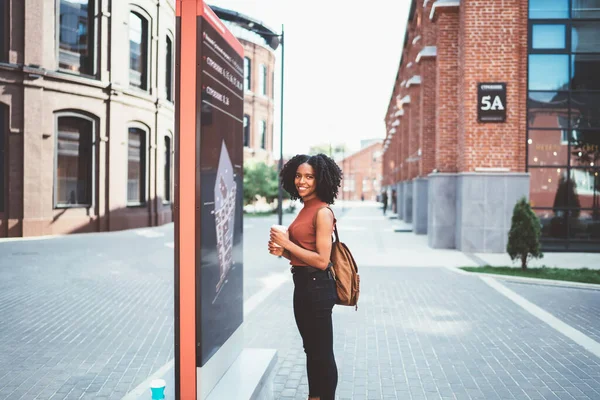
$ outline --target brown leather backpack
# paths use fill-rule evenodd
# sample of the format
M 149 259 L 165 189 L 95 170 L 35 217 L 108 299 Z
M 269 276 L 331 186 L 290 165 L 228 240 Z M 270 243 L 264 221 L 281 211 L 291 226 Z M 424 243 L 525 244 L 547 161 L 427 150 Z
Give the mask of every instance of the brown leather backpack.
M 336 304 L 350 306 L 354 306 L 356 311 L 360 292 L 360 277 L 358 273 L 358 267 L 349 249 L 344 243 L 340 241 L 336 223 L 334 220 L 334 225 L 335 241 L 332 241 L 332 245 L 330 263 L 328 267 L 331 270 L 336 283 L 338 298 Z M 327 207 L 333 212 L 331 208 Z

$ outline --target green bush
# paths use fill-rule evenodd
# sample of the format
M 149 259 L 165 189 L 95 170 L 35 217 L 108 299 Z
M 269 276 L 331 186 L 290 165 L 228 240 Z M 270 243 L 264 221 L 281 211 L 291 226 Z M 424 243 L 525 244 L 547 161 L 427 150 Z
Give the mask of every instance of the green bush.
M 276 165 L 268 165 L 263 162 L 249 161 L 244 163 L 243 196 L 245 205 L 252 204 L 256 201 L 258 196 L 265 198 L 269 204 L 278 198 L 279 182 L 279 178 Z M 283 198 L 288 199 L 290 195 L 283 191 Z
M 514 207 L 510 230 L 508 235 L 507 252 L 513 261 L 520 259 L 522 269 L 526 269 L 528 261 L 532 258 L 542 258 L 543 256 L 540 247 L 540 234 L 541 232 L 539 219 L 532 210 L 528 201 L 523 196 Z

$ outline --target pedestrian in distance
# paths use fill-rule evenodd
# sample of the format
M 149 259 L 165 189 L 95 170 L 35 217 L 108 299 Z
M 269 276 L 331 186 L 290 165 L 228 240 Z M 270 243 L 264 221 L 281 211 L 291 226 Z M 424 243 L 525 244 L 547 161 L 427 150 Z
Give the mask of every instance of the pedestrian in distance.
M 382 196 L 383 210 L 383 214 L 385 217 L 386 213 L 388 204 L 388 198 L 387 191 L 383 191 Z
M 333 350 L 333 336 L 332 309 L 338 299 L 335 281 L 331 269 L 330 257 L 332 248 L 332 237 L 336 220 L 332 210 L 328 206 L 335 203 L 342 178 L 342 172 L 334 160 L 323 154 L 313 155 L 296 155 L 285 164 L 280 173 L 282 188 L 288 192 L 293 200 L 298 199 L 303 203 L 303 208 L 287 229 L 287 233 L 271 227 L 268 249 L 271 254 L 289 259 L 294 282 L 293 305 L 295 320 L 302 340 L 306 358 L 309 392 L 308 400 L 334 400 L 338 379 L 338 372 Z

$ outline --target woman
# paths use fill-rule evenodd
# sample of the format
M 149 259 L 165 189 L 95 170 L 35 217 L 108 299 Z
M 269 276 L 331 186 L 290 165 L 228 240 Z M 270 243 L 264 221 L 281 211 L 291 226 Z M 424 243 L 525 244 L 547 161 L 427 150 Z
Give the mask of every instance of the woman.
M 337 299 L 336 287 L 330 271 L 330 258 L 334 225 L 336 221 L 332 211 L 327 206 L 335 202 L 342 177 L 342 171 L 332 159 L 322 154 L 313 156 L 297 155 L 287 162 L 280 173 L 283 188 L 290 194 L 293 200 L 300 199 L 304 206 L 296 218 L 288 228 L 288 234 L 272 228 L 268 247 L 271 254 L 289 259 L 295 285 L 293 298 L 294 314 L 297 326 L 302 339 L 307 359 L 307 370 L 309 389 L 309 400 L 334 400 L 338 377 L 337 368 L 333 351 L 332 309 Z

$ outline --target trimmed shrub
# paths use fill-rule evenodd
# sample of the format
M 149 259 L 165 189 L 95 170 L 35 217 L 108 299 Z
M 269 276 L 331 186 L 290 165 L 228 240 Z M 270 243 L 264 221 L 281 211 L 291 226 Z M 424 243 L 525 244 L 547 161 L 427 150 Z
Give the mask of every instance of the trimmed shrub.
M 525 197 L 522 197 L 516 204 L 513 210 L 513 213 L 510 230 L 508 234 L 507 252 L 513 261 L 520 259 L 522 269 L 526 269 L 528 261 L 533 258 L 542 258 L 543 254 L 540 248 L 540 236 L 541 234 L 540 221 L 531 208 L 529 203 Z

